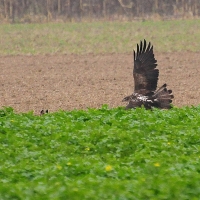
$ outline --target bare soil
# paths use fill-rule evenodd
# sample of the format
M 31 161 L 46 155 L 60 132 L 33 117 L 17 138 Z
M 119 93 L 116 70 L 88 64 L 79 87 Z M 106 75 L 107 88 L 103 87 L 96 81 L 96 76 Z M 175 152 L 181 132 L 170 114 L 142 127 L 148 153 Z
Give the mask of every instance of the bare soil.
M 37 114 L 43 109 L 47 109 L 51 112 L 59 110 L 85 109 L 88 107 L 98 108 L 107 103 L 110 107 L 125 106 L 121 101 L 123 97 L 133 92 L 132 63 L 133 59 L 132 54 L 106 54 L 98 55 L 88 54 L 86 55 L 48 55 L 26 56 L 4 56 L 0 57 L 0 107 L 5 106 L 10 106 L 19 112 L 26 112 L 32 110 Z M 194 53 L 190 52 L 184 53 L 154 53 L 158 62 L 158 68 L 160 71 L 158 86 L 160 86 L 164 83 L 168 83 L 168 89 L 172 89 L 175 97 L 173 103 L 174 105 L 179 107 L 187 105 L 198 105 L 200 102 L 200 53 Z

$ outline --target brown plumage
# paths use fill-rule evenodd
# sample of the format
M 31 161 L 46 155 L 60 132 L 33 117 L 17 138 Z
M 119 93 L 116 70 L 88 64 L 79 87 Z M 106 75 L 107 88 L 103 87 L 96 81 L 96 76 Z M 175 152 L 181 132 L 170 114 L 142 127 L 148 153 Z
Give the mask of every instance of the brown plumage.
M 40 111 L 40 116 L 48 113 L 48 110 L 45 111 L 43 110 Z
M 144 40 L 144 44 L 141 40 L 140 45 L 137 44 L 137 52 L 133 51 L 134 59 L 133 78 L 134 76 L 134 93 L 131 95 L 124 98 L 123 101 L 127 101 L 129 102 L 127 106 L 126 107 L 127 109 L 131 108 L 140 107 L 143 105 L 146 109 L 150 109 L 153 107 L 155 107 L 163 109 L 167 109 L 171 108 L 172 99 L 175 97 L 172 94 L 172 90 L 167 90 L 167 85 L 165 84 L 157 90 L 156 91 L 157 86 L 159 71 L 160 70 L 156 69 L 157 64 L 157 60 L 155 60 L 153 51 L 153 47 L 149 41 L 149 43 L 147 47 L 146 40 Z

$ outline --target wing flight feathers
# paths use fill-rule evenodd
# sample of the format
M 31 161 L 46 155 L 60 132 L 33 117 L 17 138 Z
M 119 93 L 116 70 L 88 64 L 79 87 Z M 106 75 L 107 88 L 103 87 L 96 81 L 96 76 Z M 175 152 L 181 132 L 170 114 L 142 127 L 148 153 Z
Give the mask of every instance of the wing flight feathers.
M 133 74 L 135 85 L 134 92 L 137 93 L 141 93 L 145 95 L 145 94 L 150 92 L 151 91 L 155 91 L 157 87 L 157 84 L 159 72 L 157 68 L 156 70 L 157 62 L 157 60 L 155 60 L 153 51 L 153 47 L 149 41 L 148 46 L 147 45 L 146 41 L 145 39 L 143 43 L 141 40 L 139 46 L 137 43 L 137 52 L 133 51 L 134 57 L 134 65 Z

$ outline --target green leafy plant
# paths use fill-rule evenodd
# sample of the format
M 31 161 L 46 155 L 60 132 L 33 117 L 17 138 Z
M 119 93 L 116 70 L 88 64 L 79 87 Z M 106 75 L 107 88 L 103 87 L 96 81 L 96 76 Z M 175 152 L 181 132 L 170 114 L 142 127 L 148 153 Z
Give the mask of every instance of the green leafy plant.
M 174 108 L 170 110 L 161 110 L 155 109 L 151 111 L 140 108 L 128 111 L 121 108 L 110 109 L 105 104 L 102 108 L 96 109 L 65 111 L 46 114 L 42 116 L 34 116 L 32 112 L 26 113 L 15 113 L 12 108 L 4 108 L 0 110 L 0 155 L 1 159 L 0 170 L 0 199 L 114 199 L 198 199 L 200 196 L 199 184 L 200 174 L 200 141 L 199 136 L 200 128 L 200 107 L 192 107 Z

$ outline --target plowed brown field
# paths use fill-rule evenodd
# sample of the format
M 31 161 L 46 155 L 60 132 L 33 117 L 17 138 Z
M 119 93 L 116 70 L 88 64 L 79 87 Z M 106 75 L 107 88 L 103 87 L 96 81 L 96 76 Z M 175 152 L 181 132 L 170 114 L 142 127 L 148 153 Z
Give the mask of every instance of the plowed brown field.
M 124 96 L 131 94 L 133 89 L 132 66 L 132 54 L 113 54 L 95 55 L 90 54 L 86 55 L 48 55 L 26 56 L 4 56 L 0 57 L 0 107 L 5 106 L 10 106 L 19 112 L 26 112 L 32 110 L 37 114 L 42 109 L 47 109 L 51 112 L 58 110 L 84 109 L 88 107 L 101 107 L 102 104 L 107 104 L 111 107 L 123 106 L 124 105 L 121 101 Z M 189 52 L 185 53 L 154 53 L 158 62 L 158 68 L 160 71 L 158 86 L 166 82 L 169 89 L 172 89 L 175 97 L 173 104 L 178 107 L 186 105 L 198 105 L 200 102 L 200 53 L 194 53 Z

